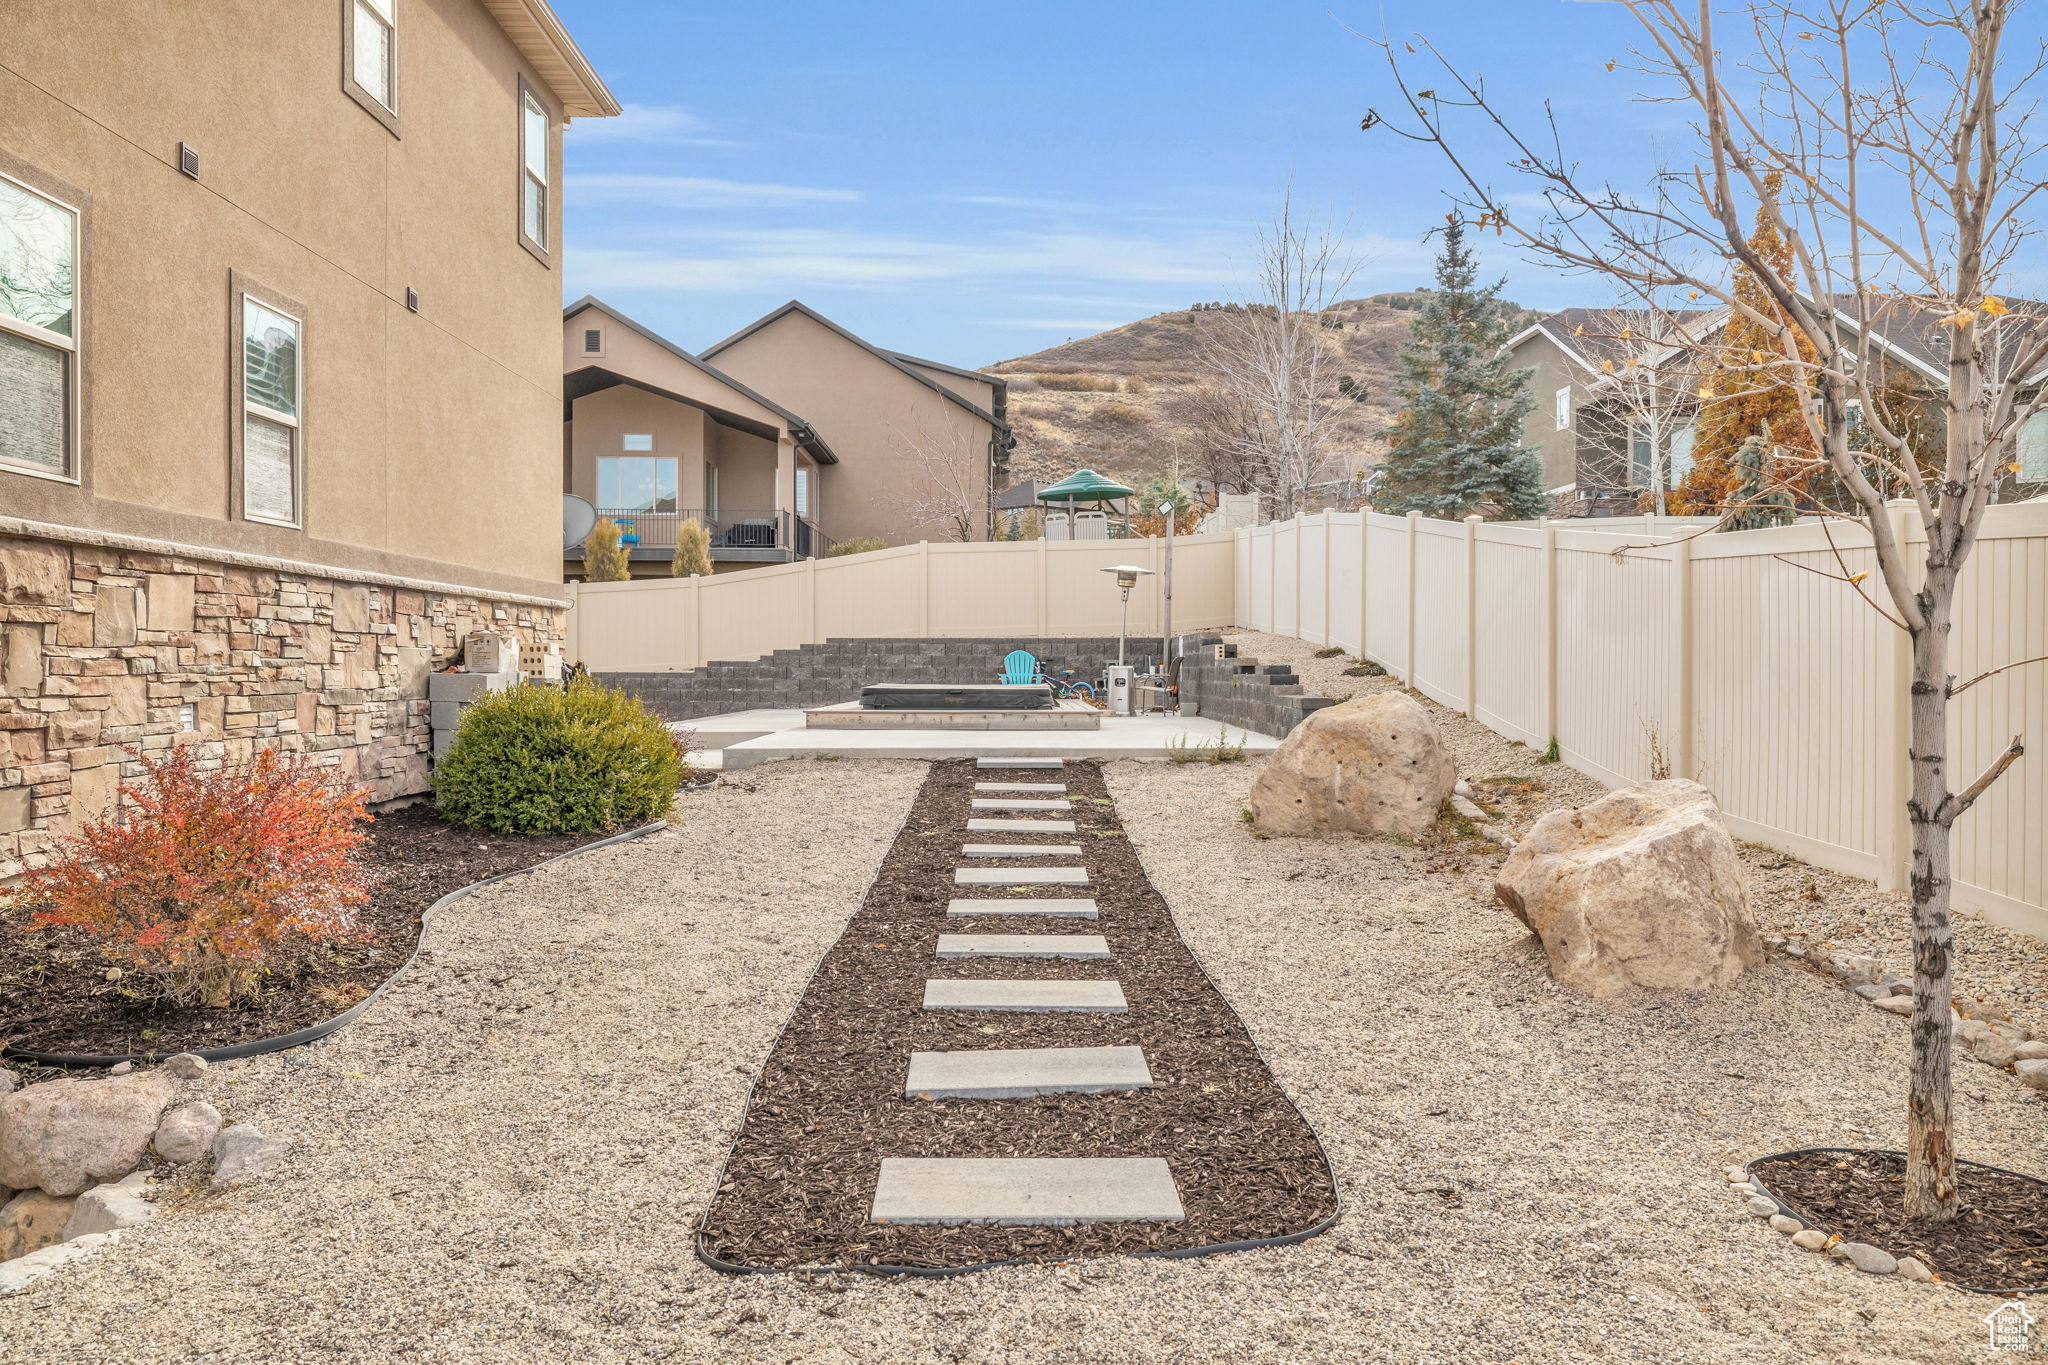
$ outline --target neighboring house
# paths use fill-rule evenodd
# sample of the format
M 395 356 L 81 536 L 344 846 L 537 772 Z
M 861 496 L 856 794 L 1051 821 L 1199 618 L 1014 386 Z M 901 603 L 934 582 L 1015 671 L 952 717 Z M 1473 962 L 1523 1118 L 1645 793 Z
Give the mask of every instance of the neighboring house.
M 7 3 L 0 50 L 0 643 L 0 879 L 45 850 L 54 832 L 112 805 L 127 750 L 192 742 L 210 759 L 238 761 L 263 745 L 312 750 L 384 799 L 424 790 L 430 744 L 425 682 L 475 628 L 517 631 L 534 657 L 561 636 L 563 606 L 557 571 L 561 133 L 567 118 L 616 114 L 619 107 L 542 0 L 314 0 L 223 8 L 105 0 L 90 5 Z
M 668 575 L 680 522 L 692 518 L 707 527 L 714 571 L 823 555 L 831 545 L 820 528 L 828 494 L 822 470 L 839 462 L 832 449 L 803 418 L 590 296 L 563 311 L 563 488 L 620 524 L 629 537 L 629 565 L 635 577 Z M 573 579 L 583 572 L 579 545 L 564 550 L 563 573 Z
M 1007 417 L 1006 380 L 879 348 L 794 300 L 699 354 L 719 371 L 802 414 L 839 457 L 823 481 L 824 529 L 836 542 L 871 535 L 897 544 L 926 540 L 983 540 L 991 534 L 996 490 L 1004 484 L 1012 441 Z
M 1522 367 L 1530 371 L 1536 405 L 1525 422 L 1524 443 L 1537 450 L 1544 464 L 1546 484 L 1561 515 L 1632 515 L 1661 467 L 1668 487 L 1675 487 L 1691 467 L 1703 364 L 1710 358 L 1700 353 L 1725 320 L 1725 310 L 1683 311 L 1673 315 L 1691 339 L 1685 347 L 1659 343 L 1671 322 L 1633 310 L 1569 309 L 1545 317 L 1506 343 Z M 1946 383 L 1946 331 L 1933 313 L 1892 303 L 1872 327 L 1877 352 L 1896 377 L 1896 391 L 1926 403 L 1929 417 L 1939 423 L 1937 403 Z M 2021 467 L 2000 484 L 1999 500 L 2031 497 L 2048 490 L 2048 414 L 2039 414 L 2022 429 L 2012 461 Z M 2033 325 L 2014 314 L 2010 321 L 2015 331 Z M 2006 351 L 1992 338 L 1993 363 Z M 1853 318 L 1846 306 L 1840 315 L 1846 326 Z

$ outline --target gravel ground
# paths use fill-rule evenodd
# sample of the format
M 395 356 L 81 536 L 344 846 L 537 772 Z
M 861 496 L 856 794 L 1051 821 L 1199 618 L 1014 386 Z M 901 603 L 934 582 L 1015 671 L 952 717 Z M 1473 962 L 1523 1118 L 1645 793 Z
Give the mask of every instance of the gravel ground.
M 1187 1261 L 1107 1259 L 931 1280 L 716 1274 L 692 1260 L 690 1239 L 754 1071 L 812 967 L 858 902 L 923 777 L 921 764 L 790 762 L 747 772 L 739 785 L 690 799 L 679 835 L 596 853 L 485 892 L 444 914 L 429 937 L 432 959 L 360 1024 L 325 1046 L 215 1070 L 201 1086 L 222 1107 L 300 1142 L 279 1172 L 247 1187 L 182 1204 L 113 1250 L 0 1304 L 0 1361 L 193 1362 L 913 1361 L 1046 1362 L 1351 1360 L 1427 1365 L 1509 1362 L 2011 1362 L 1985 1345 L 1980 1319 L 1996 1300 L 1867 1276 L 1799 1251 L 1742 1214 L 1716 1167 L 1804 1143 L 1898 1143 L 1905 1032 L 1807 973 L 1771 963 L 1721 995 L 1594 1004 L 1551 989 L 1535 941 L 1490 900 L 1495 853 L 1475 841 L 1257 840 L 1238 818 L 1258 765 L 1114 765 L 1108 778 L 1135 846 L 1186 935 L 1331 1150 L 1348 1210 L 1335 1230 L 1300 1246 Z M 1957 1070 L 1965 1151 L 1982 1160 L 2033 1170 L 2048 1139 L 2048 1107 L 1987 1067 Z M 1450 737 L 1468 772 L 1507 771 L 1474 735 Z
M 1807 943 L 1876 956 L 1886 971 L 1911 976 L 1910 911 L 1904 895 L 1880 891 L 1869 881 L 1819 868 L 1772 849 L 1743 845 L 1758 922 L 1768 932 L 1804 935 Z M 1967 916 L 1957 916 L 1957 995 L 1995 1002 L 2037 1032 L 2048 1033 L 2048 942 Z M 1540 765 L 1537 754 L 1423 697 L 1464 777 L 1475 780 L 1494 775 L 1534 775 L 1544 791 L 1493 801 L 1513 826 L 1524 829 L 1543 813 L 1559 805 L 1581 805 L 1598 797 L 1606 789 L 1596 780 L 1562 764 Z M 1293 664 L 1310 693 L 1344 699 L 1400 686 L 1392 679 L 1343 677 L 1350 658 L 1317 659 L 1311 644 L 1287 636 L 1245 631 L 1224 633 L 1243 653 L 1265 662 Z

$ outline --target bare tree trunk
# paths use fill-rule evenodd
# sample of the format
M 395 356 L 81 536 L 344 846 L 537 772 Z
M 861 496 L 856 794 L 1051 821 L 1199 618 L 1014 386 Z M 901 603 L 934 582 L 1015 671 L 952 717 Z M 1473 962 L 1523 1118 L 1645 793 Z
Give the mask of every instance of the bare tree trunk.
M 1950 795 L 1946 770 L 1947 717 L 1951 686 L 1947 658 L 1956 572 L 1952 566 L 1931 562 L 1920 596 L 1926 623 L 1912 632 L 1913 670 L 1909 703 L 1911 771 L 1909 801 L 1914 967 L 1914 1012 L 1911 1033 L 1906 1207 L 1910 1216 L 1951 1219 L 1960 1209 L 1954 1174 L 1955 1146 L 1951 1132 L 1952 970 Z

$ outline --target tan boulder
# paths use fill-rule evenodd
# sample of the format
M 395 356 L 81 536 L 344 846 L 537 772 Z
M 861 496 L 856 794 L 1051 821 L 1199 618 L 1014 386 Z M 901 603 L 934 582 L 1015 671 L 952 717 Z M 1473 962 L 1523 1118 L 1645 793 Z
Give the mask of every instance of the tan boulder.
M 52 1196 L 39 1190 L 26 1190 L 0 1205 L 0 1261 L 12 1259 L 60 1242 L 77 1200 L 73 1198 Z
M 1254 829 L 1292 837 L 1356 831 L 1416 837 L 1431 828 L 1457 780 L 1454 767 L 1426 710 L 1411 697 L 1400 692 L 1384 692 L 1314 711 L 1291 732 L 1267 762 L 1254 785 L 1250 800 Z
M 116 1180 L 134 1170 L 146 1155 L 162 1113 L 176 1095 L 171 1082 L 154 1070 L 89 1080 L 55 1080 L 32 1085 L 0 1098 L 0 1185 L 26 1190 L 38 1188 L 51 1195 L 72 1196 L 97 1183 Z
M 1557 981 L 1596 997 L 1634 987 L 1697 989 L 1725 986 L 1763 957 L 1737 852 L 1712 794 L 1695 782 L 1675 778 L 1621 788 L 1580 809 L 1554 811 L 1540 819 L 1501 867 L 1495 890 L 1503 903 L 1540 937 Z

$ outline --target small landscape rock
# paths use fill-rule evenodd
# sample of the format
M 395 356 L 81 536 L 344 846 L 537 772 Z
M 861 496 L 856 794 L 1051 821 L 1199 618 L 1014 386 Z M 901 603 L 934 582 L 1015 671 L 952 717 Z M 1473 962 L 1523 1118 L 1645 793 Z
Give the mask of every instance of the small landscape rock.
M 292 1146 L 292 1140 L 284 1137 L 267 1137 L 251 1123 L 241 1123 L 221 1130 L 214 1141 L 214 1172 L 211 1183 L 216 1188 L 248 1176 L 263 1174 L 274 1168 Z
M 1871 1002 L 1874 1008 L 1899 1016 L 1910 1016 L 1913 1012 L 1914 1007 L 1910 996 L 1893 995 L 1882 999 L 1876 999 Z
M 96 1186 L 78 1197 L 64 1231 L 65 1240 L 137 1226 L 148 1220 L 156 1208 L 147 1196 L 148 1172 L 138 1171 L 118 1182 Z
M 176 1079 L 185 1080 L 197 1079 L 209 1069 L 209 1063 L 206 1058 L 194 1053 L 187 1052 L 174 1055 L 163 1061 L 163 1070 Z
M 1794 1218 L 1783 1214 L 1773 1214 L 1768 1220 L 1768 1224 L 1773 1230 L 1788 1235 L 1803 1231 L 1806 1225 Z
M 1922 1262 L 1911 1256 L 1897 1258 L 1897 1273 L 1902 1278 L 1918 1282 L 1931 1282 L 1933 1278 L 1931 1270 Z
M 130 1074 L 134 1069 L 133 1061 L 124 1061 L 116 1064 L 109 1069 L 109 1073 L 116 1076 Z
M 19 1075 L 11 1069 L 0 1068 L 0 1096 L 4 1096 L 14 1091 L 19 1085 Z
M 2035 1090 L 2048 1091 L 2048 1057 L 2017 1062 L 2014 1069 L 2022 1083 Z
M 1774 1200 L 1760 1195 L 1754 1195 L 1747 1199 L 1745 1207 L 1753 1215 L 1760 1217 L 1769 1217 L 1778 1213 L 1779 1207 Z
M 0 1099 L 0 1185 L 18 1189 L 39 1188 L 52 1195 L 73 1196 L 95 1183 L 117 1179 L 135 1169 L 147 1151 L 162 1112 L 176 1095 L 171 1083 L 154 1070 L 91 1080 L 54 1080 L 31 1085 Z
M 118 1233 L 100 1233 L 49 1246 L 15 1259 L 0 1262 L 0 1296 L 17 1293 L 64 1265 L 84 1258 L 117 1238 Z
M 1874 1002 L 1892 996 L 1889 988 L 1877 983 L 1862 983 L 1853 987 L 1853 993 L 1865 1000 Z
M 1876 983 L 1881 973 L 1881 965 L 1878 959 L 1868 954 L 1835 954 L 1830 965 L 1846 979 L 1857 984 Z
M 1897 1273 L 1898 1261 L 1888 1252 L 1869 1244 L 1857 1242 L 1844 1242 L 1837 1245 L 1831 1254 L 1838 1258 L 1848 1260 L 1864 1273 L 1887 1275 Z
M 2022 1043 L 2015 1047 L 2015 1061 L 2048 1060 L 2048 1041 L 2035 1040 Z M 0 1092 L 4 1092 L 5 1086 L 4 1080 L 0 1080 Z
M 76 1201 L 70 1198 L 53 1196 L 38 1190 L 28 1190 L 16 1195 L 0 1207 L 0 1261 L 12 1259 L 60 1242 Z
M 1972 1054 L 1976 1060 L 1995 1067 L 2003 1068 L 2012 1065 L 2016 1054 L 2016 1045 L 2011 1039 L 1994 1032 L 1988 1032 L 1974 1039 L 1971 1045 Z
M 1793 1234 L 1791 1239 L 1794 1244 L 1804 1249 L 1813 1250 L 1821 1250 L 1826 1246 L 1828 1239 L 1827 1234 L 1817 1229 L 1808 1228 Z
M 209 1103 L 195 1100 L 176 1106 L 164 1115 L 154 1135 L 153 1145 L 159 1156 L 175 1164 L 183 1164 L 199 1160 L 210 1151 L 221 1129 L 222 1117 L 218 1109 Z

